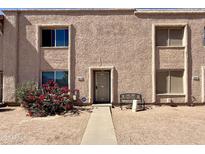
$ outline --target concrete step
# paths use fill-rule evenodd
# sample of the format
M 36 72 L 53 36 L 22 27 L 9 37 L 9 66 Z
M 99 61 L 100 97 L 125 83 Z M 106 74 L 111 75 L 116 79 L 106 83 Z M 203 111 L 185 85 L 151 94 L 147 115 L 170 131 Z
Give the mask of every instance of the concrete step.
M 108 104 L 92 104 L 92 107 L 112 107 L 112 104 L 110 103 Z

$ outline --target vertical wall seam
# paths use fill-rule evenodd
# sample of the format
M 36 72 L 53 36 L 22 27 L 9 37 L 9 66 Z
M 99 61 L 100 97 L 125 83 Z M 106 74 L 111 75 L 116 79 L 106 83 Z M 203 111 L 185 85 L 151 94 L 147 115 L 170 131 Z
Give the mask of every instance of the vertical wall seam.
M 19 23 L 20 25 L 19 20 L 20 13 L 21 12 L 17 11 L 17 15 L 16 19 L 17 25 L 16 23 L 17 28 L 17 32 L 16 36 L 17 40 L 16 51 L 16 86 L 17 88 L 17 84 L 19 83 L 19 40 L 20 40 L 19 36 L 20 38 L 19 33 L 20 29 L 19 28 Z
M 156 103 L 156 54 L 155 39 L 155 26 L 153 23 L 152 28 L 152 103 Z
M 204 90 L 205 86 L 205 82 L 204 84 L 205 81 L 204 78 L 204 74 L 205 70 L 204 72 L 205 66 L 201 66 L 201 103 L 205 103 L 205 94 L 204 96 L 205 88 Z
M 67 63 L 68 67 L 68 76 L 69 80 L 68 78 L 68 84 L 70 89 L 74 89 L 72 82 L 72 79 L 74 79 L 73 76 L 74 78 L 74 74 L 72 74 L 72 42 L 73 44 L 72 38 L 73 34 L 72 36 L 72 25 L 70 25 L 68 26 L 69 30 L 68 28 L 69 35 L 68 40 L 69 38 L 68 46 L 69 44 L 68 51 L 68 65 Z M 75 69 L 74 67 L 73 69 Z
M 189 59 L 188 54 L 188 24 L 186 24 L 185 27 L 185 48 L 184 53 L 185 51 L 184 58 L 184 63 L 185 73 L 184 71 L 185 77 L 185 86 L 184 84 L 185 88 L 185 103 L 188 103 L 189 101 L 189 89 L 188 91 L 189 83 L 189 74 L 188 67 L 189 69 L 188 64 L 188 60 L 189 62 L 188 57 Z

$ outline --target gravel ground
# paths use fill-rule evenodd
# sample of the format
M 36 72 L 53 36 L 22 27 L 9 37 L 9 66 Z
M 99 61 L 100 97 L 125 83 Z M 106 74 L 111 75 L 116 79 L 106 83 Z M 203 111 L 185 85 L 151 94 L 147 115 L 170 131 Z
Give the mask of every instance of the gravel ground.
M 117 107 L 112 110 L 113 121 L 116 133 L 118 144 L 167 144 L 205 144 L 205 106 L 200 106 L 190 107 L 186 106 L 182 107 L 173 107 L 164 106 L 160 107 L 152 107 L 145 111 L 135 112 L 135 113 L 130 110 L 121 110 Z
M 26 113 L 24 109 L 19 107 L 8 107 L 4 108 L 0 108 L 0 144 L 80 144 L 83 134 L 87 125 L 88 120 L 90 115 L 90 110 L 86 110 L 82 111 L 79 115 L 75 115 L 68 113 L 62 116 L 53 116 L 38 118 L 33 118 L 26 116 Z

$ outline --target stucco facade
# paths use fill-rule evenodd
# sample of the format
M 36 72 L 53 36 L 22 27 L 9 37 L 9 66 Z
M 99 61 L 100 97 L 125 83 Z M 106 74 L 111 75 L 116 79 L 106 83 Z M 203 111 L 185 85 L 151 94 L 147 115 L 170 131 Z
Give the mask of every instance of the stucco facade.
M 80 98 L 85 97 L 86 99 L 85 103 L 92 103 L 93 99 L 92 89 L 92 70 L 96 69 L 103 70 L 111 70 L 111 103 L 118 103 L 120 93 L 134 92 L 141 93 L 145 99 L 145 103 L 168 103 L 172 102 L 180 104 L 185 104 L 196 103 L 203 104 L 205 100 L 204 90 L 205 86 L 204 80 L 205 50 L 203 43 L 204 35 L 205 12 L 150 12 L 138 12 L 134 9 L 111 9 L 107 10 L 22 10 L 18 11 L 12 10 L 4 10 L 4 17 L 3 32 L 0 36 L 0 68 L 3 73 L 3 102 L 11 104 L 15 102 L 15 90 L 18 85 L 26 81 L 30 80 L 41 83 L 41 72 L 51 70 L 69 70 L 69 87 L 72 89 L 80 89 Z M 162 94 L 160 95 L 156 93 L 156 72 L 161 69 L 184 69 L 183 84 L 184 93 L 179 94 Z M 155 47 L 155 28 L 158 26 L 182 26 L 184 29 L 183 47 Z M 41 47 L 41 27 L 58 27 L 63 26 L 69 28 L 69 43 L 68 47 L 62 48 L 57 48 Z M 200 80 L 193 80 L 193 76 L 198 76 Z M 83 81 L 78 79 L 83 77 Z

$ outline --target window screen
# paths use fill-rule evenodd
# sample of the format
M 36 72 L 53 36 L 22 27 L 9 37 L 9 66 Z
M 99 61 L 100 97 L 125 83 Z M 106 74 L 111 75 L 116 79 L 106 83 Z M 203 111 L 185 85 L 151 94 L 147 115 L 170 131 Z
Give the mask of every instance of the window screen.
M 183 93 L 183 71 L 181 70 L 164 70 L 166 71 L 158 72 L 157 73 L 157 87 L 156 91 L 158 94 L 169 93 Z
M 157 28 L 156 31 L 156 46 L 182 46 L 183 44 L 183 28 Z
M 170 86 L 170 92 L 173 93 L 183 93 L 183 72 L 181 71 L 171 71 L 170 74 L 171 81 Z
M 164 93 L 168 93 L 168 82 L 169 78 L 168 80 L 169 76 L 169 72 L 165 71 L 163 72 L 158 72 L 157 75 L 157 93 L 161 93 L 160 94 Z
M 167 46 L 168 44 L 168 29 L 157 29 L 156 34 L 156 45 L 159 46 Z
M 181 29 L 170 29 L 169 32 L 169 45 L 172 46 L 182 46 L 183 32 L 183 30 Z

